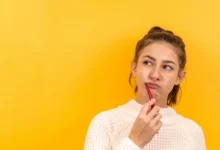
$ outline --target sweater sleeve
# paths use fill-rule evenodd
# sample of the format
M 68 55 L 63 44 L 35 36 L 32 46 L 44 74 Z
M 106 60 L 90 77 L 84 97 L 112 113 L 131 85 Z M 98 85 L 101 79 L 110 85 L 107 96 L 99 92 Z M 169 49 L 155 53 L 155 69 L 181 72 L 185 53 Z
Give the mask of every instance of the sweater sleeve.
M 85 140 L 84 146 L 84 150 L 142 150 L 127 137 L 122 140 L 116 145 L 111 145 L 110 139 L 110 135 L 111 133 L 108 126 L 109 125 L 108 121 L 105 120 L 110 118 L 107 118 L 109 117 L 102 114 L 101 115 L 97 115 L 91 122 L 88 129 Z
M 118 145 L 112 150 L 141 150 L 141 148 L 137 146 L 134 142 L 127 137 L 123 139 L 119 144 L 120 145 Z
M 205 137 L 202 129 L 200 129 L 202 128 L 198 126 L 195 133 L 194 134 L 194 138 L 195 142 L 196 150 L 206 150 L 206 148 Z
M 202 129 L 195 121 L 185 118 L 185 120 L 187 124 L 184 124 L 185 126 L 186 131 L 188 131 L 185 133 L 189 133 L 190 139 L 191 137 L 193 141 L 193 145 L 196 147 L 193 149 L 198 150 L 206 150 L 206 148 L 205 137 Z M 186 128 L 187 126 L 187 130 Z

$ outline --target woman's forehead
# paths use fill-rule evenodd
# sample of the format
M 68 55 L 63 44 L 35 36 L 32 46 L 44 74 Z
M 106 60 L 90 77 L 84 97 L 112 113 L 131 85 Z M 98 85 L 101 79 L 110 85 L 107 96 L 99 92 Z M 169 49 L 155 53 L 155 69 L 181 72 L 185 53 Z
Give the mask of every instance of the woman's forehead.
M 139 57 L 143 59 L 144 58 L 147 56 L 152 56 L 150 57 L 156 58 L 154 59 L 160 61 L 165 60 L 169 60 L 178 62 L 178 57 L 177 50 L 178 52 L 177 48 L 176 48 L 170 44 L 163 42 L 156 42 L 151 44 L 150 44 L 142 49 L 140 54 Z

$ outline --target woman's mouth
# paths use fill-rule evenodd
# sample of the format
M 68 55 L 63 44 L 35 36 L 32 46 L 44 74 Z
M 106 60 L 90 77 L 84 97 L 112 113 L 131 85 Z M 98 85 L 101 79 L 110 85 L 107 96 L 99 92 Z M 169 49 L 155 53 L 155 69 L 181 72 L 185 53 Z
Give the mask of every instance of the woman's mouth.
M 161 87 L 157 84 L 152 82 L 148 82 L 147 84 L 150 89 L 157 89 Z

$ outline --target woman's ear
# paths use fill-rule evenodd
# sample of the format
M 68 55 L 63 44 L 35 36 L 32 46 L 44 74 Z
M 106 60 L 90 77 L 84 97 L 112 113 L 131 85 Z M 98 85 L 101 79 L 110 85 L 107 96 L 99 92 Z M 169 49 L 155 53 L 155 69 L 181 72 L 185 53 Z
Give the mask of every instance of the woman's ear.
M 184 78 L 186 73 L 184 70 L 180 72 L 179 72 L 175 85 L 179 85 Z
M 133 61 L 131 64 L 131 72 L 133 77 L 136 77 L 136 66 L 137 66 L 135 62 Z

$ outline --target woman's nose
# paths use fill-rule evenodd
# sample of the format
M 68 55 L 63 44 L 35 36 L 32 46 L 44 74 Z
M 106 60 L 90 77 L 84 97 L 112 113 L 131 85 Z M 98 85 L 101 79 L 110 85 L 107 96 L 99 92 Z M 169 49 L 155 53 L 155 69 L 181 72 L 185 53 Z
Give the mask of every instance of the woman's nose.
M 149 76 L 152 81 L 159 81 L 161 77 L 160 76 L 160 70 L 159 69 L 155 67 L 156 68 L 152 68 L 150 71 L 150 72 Z

